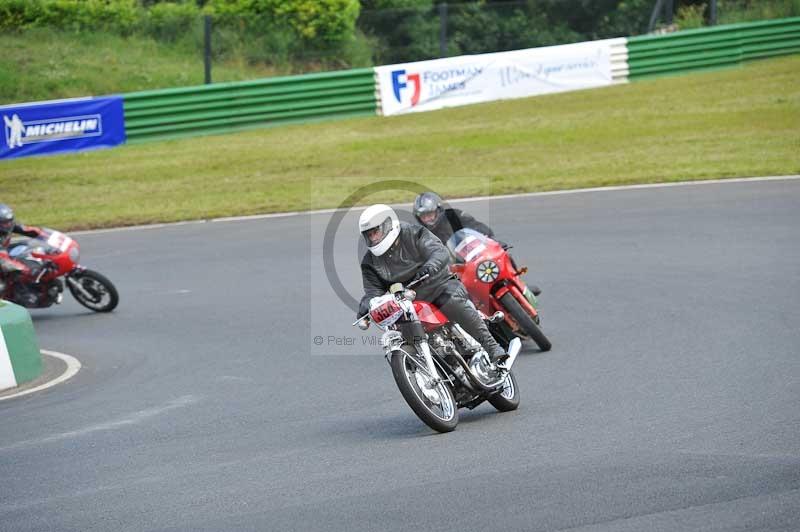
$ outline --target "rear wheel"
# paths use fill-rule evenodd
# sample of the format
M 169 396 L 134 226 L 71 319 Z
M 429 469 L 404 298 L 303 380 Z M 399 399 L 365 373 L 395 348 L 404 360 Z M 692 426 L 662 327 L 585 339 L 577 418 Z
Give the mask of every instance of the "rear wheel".
M 118 305 L 119 297 L 117 290 L 111 281 L 101 274 L 92 270 L 85 269 L 70 275 L 67 281 L 67 285 L 71 293 L 80 304 L 96 312 L 110 312 Z
M 439 432 L 449 432 L 455 429 L 458 422 L 458 409 L 451 390 L 445 382 L 435 383 L 428 371 L 423 357 L 417 354 L 416 349 L 408 344 L 404 344 L 399 351 L 395 351 L 391 358 L 391 368 L 396 383 L 406 402 L 420 419 L 431 428 Z
M 541 351 L 549 351 L 552 347 L 551 343 L 541 330 L 532 317 L 525 310 L 516 299 L 510 291 L 502 296 L 500 300 L 505 309 L 509 312 L 525 334 L 529 336 L 537 345 Z
M 494 406 L 498 411 L 505 412 L 516 410 L 518 408 L 520 401 L 519 393 L 517 383 L 513 372 L 509 371 L 503 383 L 504 386 L 502 391 L 488 398 L 488 402 Z

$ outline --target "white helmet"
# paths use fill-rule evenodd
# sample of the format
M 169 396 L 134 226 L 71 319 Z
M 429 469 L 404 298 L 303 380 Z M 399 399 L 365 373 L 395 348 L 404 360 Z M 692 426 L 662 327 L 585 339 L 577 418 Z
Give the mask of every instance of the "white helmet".
M 364 238 L 368 248 L 371 253 L 376 256 L 380 256 L 386 252 L 397 239 L 400 233 L 400 225 L 399 218 L 391 207 L 383 204 L 377 204 L 367 208 L 361 215 L 359 219 L 359 230 Z

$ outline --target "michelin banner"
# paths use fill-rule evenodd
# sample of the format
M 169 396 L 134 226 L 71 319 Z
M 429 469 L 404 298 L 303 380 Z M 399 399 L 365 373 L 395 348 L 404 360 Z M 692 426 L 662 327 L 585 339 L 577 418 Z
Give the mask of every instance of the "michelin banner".
M 611 60 L 612 45 L 624 42 L 624 38 L 488 54 L 464 56 L 396 65 L 376 67 L 375 71 L 379 80 L 382 114 L 391 115 L 432 110 L 455 106 L 609 85 L 613 82 Z
M 0 106 L 0 112 L 2 116 L 4 135 L 0 142 L 0 159 L 4 159 L 63 152 L 71 152 L 119 145 L 126 141 L 122 96 L 84 98 L 4 106 Z

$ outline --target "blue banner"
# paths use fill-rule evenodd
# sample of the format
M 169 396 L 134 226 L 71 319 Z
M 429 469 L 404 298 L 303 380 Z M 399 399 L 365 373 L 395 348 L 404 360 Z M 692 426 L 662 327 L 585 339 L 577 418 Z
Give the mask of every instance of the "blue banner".
M 0 159 L 15 158 L 36 155 L 78 151 L 106 147 L 111 147 L 124 143 L 126 139 L 123 106 L 123 98 L 119 96 L 75 99 L 15 105 L 0 106 L 0 112 L 4 134 L 0 140 Z

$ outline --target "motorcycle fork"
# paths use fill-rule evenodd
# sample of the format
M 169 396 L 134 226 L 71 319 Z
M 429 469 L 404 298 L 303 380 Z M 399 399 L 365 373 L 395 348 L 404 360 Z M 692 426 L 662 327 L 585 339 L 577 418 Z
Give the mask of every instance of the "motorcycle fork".
M 423 356 L 428 370 L 432 378 L 430 385 L 432 387 L 441 382 L 442 378 L 436 368 L 430 346 L 427 340 L 427 336 L 420 321 L 417 319 L 404 324 L 403 334 L 407 342 L 411 345 L 416 346 Z
M 508 283 L 498 290 L 494 291 L 494 302 L 497 307 L 506 313 L 506 321 L 508 321 L 509 316 L 507 310 L 503 308 L 500 300 L 505 294 L 510 292 L 524 310 L 529 313 L 532 317 L 536 318 L 538 315 L 538 311 L 530 303 L 519 288 L 514 283 Z
M 73 275 L 77 272 L 83 271 L 76 268 L 68 274 L 65 278 L 67 283 L 73 288 L 82 294 L 88 299 L 94 299 L 95 296 L 91 294 L 84 288 L 82 284 L 73 278 Z

